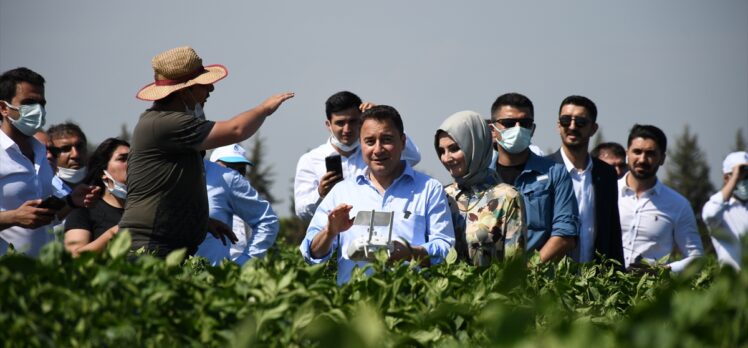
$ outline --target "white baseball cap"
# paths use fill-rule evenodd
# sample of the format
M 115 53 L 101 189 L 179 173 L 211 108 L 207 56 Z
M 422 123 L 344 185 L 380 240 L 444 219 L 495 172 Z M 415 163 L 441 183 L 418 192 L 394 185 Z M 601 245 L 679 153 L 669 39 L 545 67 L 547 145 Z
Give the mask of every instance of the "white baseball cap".
M 737 151 L 739 152 L 734 152 L 727 155 L 723 162 L 723 174 L 732 173 L 733 167 L 739 164 L 748 164 L 748 153 L 744 151 Z
M 246 158 L 246 152 L 243 147 L 238 144 L 233 144 L 216 148 L 212 152 L 210 157 L 210 161 L 215 162 L 219 160 L 226 163 L 245 163 L 249 165 L 254 166 L 254 164 Z

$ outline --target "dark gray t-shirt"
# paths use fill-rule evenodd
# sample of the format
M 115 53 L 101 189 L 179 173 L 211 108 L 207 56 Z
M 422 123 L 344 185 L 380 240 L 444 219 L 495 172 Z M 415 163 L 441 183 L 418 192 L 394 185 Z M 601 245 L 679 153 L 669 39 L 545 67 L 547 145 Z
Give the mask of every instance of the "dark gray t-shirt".
M 203 163 L 198 147 L 209 134 L 214 123 L 183 112 L 145 110 L 133 132 L 128 164 L 127 186 L 128 192 L 124 213 L 119 226 L 123 229 L 129 229 L 133 240 L 132 251 L 144 247 L 149 251 L 157 251 L 157 256 L 164 256 L 173 250 L 186 247 L 189 253 L 193 253 L 204 238 L 207 230 L 208 208 Z

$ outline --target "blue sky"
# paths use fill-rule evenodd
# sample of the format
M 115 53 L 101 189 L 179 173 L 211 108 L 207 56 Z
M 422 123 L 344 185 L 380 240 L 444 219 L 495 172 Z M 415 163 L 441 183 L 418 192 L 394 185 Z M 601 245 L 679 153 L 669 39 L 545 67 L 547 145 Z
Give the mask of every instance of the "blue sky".
M 324 126 L 324 100 L 336 91 L 349 90 L 370 101 L 395 106 L 404 117 L 406 131 L 421 149 L 424 160 L 417 168 L 446 183 L 449 178 L 433 151 L 433 132 L 446 117 L 459 110 L 475 110 L 488 118 L 491 103 L 498 95 L 512 91 L 523 93 L 534 101 L 538 127 L 533 141 L 545 150 L 558 148 L 560 141 L 555 125 L 559 102 L 569 94 L 583 94 L 597 103 L 599 111 L 598 122 L 606 140 L 624 142 L 633 123 L 649 123 L 663 128 L 672 144 L 687 124 L 697 136 L 710 164 L 713 184 L 720 185 L 720 164 L 734 142 L 735 130 L 741 128 L 748 139 L 748 1 L 742 1 L 528 1 L 389 1 L 367 2 L 343 1 L 225 1 L 219 2 L 134 0 L 118 2 L 72 0 L 66 1 L 0 0 L 0 71 L 26 65 L 47 78 L 48 120 L 50 125 L 70 119 L 80 124 L 93 143 L 118 134 L 123 123 L 132 128 L 148 103 L 134 99 L 138 89 L 152 80 L 151 57 L 164 50 L 183 45 L 193 46 L 206 64 L 226 64 L 230 76 L 218 83 L 205 109 L 208 119 L 223 120 L 256 105 L 271 94 L 289 90 L 297 95 L 266 121 L 260 131 L 276 174 L 273 192 L 284 201 L 273 206 L 280 215 L 289 215 L 288 201 L 297 160 L 301 154 L 323 142 L 328 134 Z

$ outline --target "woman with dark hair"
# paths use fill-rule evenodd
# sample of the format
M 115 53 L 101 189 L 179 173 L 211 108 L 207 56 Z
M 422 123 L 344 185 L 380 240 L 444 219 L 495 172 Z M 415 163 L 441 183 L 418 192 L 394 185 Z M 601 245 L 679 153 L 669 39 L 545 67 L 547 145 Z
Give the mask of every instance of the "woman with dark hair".
M 115 138 L 108 138 L 98 146 L 89 160 L 89 170 L 83 182 L 87 184 L 100 187 L 102 194 L 101 199 L 96 201 L 91 207 L 74 209 L 68 216 L 65 222 L 64 247 L 75 256 L 85 251 L 101 251 L 118 230 L 118 224 L 122 216 L 127 192 L 126 184 L 127 160 L 130 149 L 129 142 Z
M 477 113 L 470 111 L 463 111 L 454 114 L 445 120 L 435 134 L 435 147 L 440 160 L 456 182 L 444 187 L 452 212 L 455 233 L 455 247 L 460 258 L 476 266 L 487 266 L 491 263 L 511 257 L 524 255 L 527 232 L 523 199 L 521 195 L 513 186 L 502 183 L 500 177 L 495 170 L 489 168 L 492 156 L 492 140 L 491 133 L 484 119 Z

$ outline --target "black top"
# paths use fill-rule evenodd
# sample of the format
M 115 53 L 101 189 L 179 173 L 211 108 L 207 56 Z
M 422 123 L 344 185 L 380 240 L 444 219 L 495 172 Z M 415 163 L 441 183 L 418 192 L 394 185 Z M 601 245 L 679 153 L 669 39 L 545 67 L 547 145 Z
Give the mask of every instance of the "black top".
M 102 199 L 98 199 L 90 208 L 77 208 L 71 211 L 65 221 L 65 232 L 74 229 L 80 229 L 87 230 L 92 233 L 91 241 L 95 240 L 110 228 L 118 224 L 125 209 L 111 206 Z
M 524 169 L 526 162 L 519 165 L 513 166 L 504 166 L 497 163 L 497 171 L 501 178 L 503 182 L 514 186 L 516 179 L 521 173 Z

